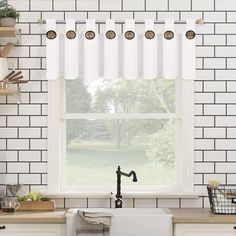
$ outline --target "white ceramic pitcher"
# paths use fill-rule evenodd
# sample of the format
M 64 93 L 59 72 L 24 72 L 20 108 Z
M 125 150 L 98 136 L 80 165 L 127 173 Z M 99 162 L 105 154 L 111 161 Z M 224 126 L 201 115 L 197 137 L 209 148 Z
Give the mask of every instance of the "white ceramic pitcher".
M 8 73 L 8 69 L 14 70 L 14 63 L 10 61 L 9 61 L 5 58 L 0 58 L 0 80 L 4 79 L 9 72 Z

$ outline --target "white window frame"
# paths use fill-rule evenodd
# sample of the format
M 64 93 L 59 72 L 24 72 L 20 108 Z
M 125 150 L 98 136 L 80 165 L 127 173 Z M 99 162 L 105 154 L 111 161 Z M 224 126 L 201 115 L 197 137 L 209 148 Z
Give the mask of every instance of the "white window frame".
M 178 156 L 178 161 L 176 161 L 177 183 L 177 189 L 168 190 L 164 189 L 157 190 L 157 189 L 150 190 L 147 192 L 152 193 L 167 194 L 173 194 L 177 195 L 186 194 L 194 194 L 194 80 L 189 80 L 177 79 L 176 87 L 176 101 L 179 105 L 175 115 L 178 129 L 176 137 L 176 156 Z M 48 186 L 48 194 L 79 194 L 83 193 L 74 191 L 69 193 L 61 190 L 61 180 L 66 173 L 63 173 L 64 165 L 63 160 L 65 160 L 65 141 L 65 136 L 63 133 L 65 122 L 63 122 L 63 117 L 65 113 L 64 108 L 65 97 L 63 83 L 63 79 L 59 80 L 54 80 L 48 81 L 48 178 L 47 182 Z M 82 194 L 106 194 L 109 192 L 95 192 L 87 191 Z M 77 114 L 67 114 L 67 118 L 76 118 Z M 172 114 L 166 114 L 165 117 L 173 118 Z M 98 114 L 102 119 L 103 114 Z M 133 194 L 132 189 L 128 193 Z M 158 114 L 153 114 L 154 116 L 158 116 Z M 148 193 L 144 191 L 143 194 Z

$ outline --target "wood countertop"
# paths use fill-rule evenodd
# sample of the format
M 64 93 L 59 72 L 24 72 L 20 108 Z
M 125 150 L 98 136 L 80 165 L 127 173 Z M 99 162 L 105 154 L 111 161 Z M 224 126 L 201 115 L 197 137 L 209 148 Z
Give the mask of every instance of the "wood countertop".
M 183 208 L 181 209 L 170 209 L 173 214 L 173 223 L 218 223 L 216 224 L 223 223 L 231 223 L 236 224 L 236 215 L 220 215 L 212 214 L 210 211 L 210 209 L 196 208 Z
M 215 223 L 220 224 L 218 223 L 223 223 L 228 224 L 226 223 L 236 224 L 236 215 L 215 215 L 210 213 L 209 209 L 193 208 L 188 208 L 176 209 L 170 208 L 170 210 L 173 214 L 173 223 Z M 0 213 L 0 223 L 57 223 L 62 224 L 66 222 L 65 217 L 66 209 L 59 209 L 52 212 L 26 212 L 4 213 Z
M 49 212 L 21 212 L 7 213 L 1 212 L 0 215 L 0 223 L 65 223 L 65 216 L 66 210 L 64 209 L 60 209 L 62 210 L 58 210 Z

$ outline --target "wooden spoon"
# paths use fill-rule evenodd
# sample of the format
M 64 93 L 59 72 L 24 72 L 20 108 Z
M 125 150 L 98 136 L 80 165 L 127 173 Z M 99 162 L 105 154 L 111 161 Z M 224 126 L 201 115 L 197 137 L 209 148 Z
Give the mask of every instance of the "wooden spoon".
M 12 82 L 12 84 L 17 84 L 26 83 L 30 82 L 27 80 L 20 80 Z
M 19 75 L 22 74 L 22 71 L 18 71 L 18 72 L 14 74 L 10 77 L 9 76 L 8 81 L 10 81 Z
M 15 77 L 12 79 L 7 81 L 7 83 L 12 83 L 17 81 L 23 78 L 23 76 L 17 76 L 19 77 Z
M 0 81 L 3 82 L 7 80 L 8 80 L 8 78 L 12 76 L 15 72 L 14 70 L 12 71 Z

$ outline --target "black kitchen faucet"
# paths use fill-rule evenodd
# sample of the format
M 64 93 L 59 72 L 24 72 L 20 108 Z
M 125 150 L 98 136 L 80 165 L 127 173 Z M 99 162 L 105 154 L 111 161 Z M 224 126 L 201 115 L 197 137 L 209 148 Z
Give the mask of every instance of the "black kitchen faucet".
M 116 172 L 117 178 L 117 190 L 115 204 L 115 208 L 122 208 L 122 203 L 121 186 L 121 175 L 128 177 L 134 176 L 133 177 L 133 182 L 137 182 L 137 177 L 135 171 L 131 171 L 130 173 L 126 173 L 122 172 L 120 166 L 118 166 L 118 168 Z

